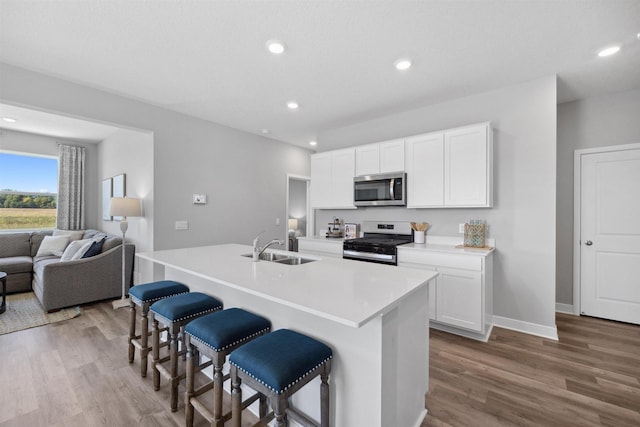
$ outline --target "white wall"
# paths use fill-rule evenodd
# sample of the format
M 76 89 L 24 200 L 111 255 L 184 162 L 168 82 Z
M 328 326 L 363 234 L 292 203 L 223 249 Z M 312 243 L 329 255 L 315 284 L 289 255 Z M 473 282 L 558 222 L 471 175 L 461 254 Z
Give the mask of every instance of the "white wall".
M 267 230 L 263 238 L 282 238 L 286 233 L 286 173 L 309 176 L 309 151 L 304 149 L 185 115 L 6 64 L 0 64 L 0 102 L 107 124 L 129 129 L 152 132 L 154 140 L 153 165 L 154 183 L 153 224 L 154 250 L 230 242 L 250 243 L 259 230 Z M 192 205 L 192 193 L 205 193 L 208 197 L 207 205 Z M 189 231 L 175 231 L 174 226 L 175 220 L 189 220 Z M 276 218 L 280 218 L 280 226 L 274 226 Z
M 153 251 L 153 228 L 154 218 L 153 203 L 154 197 L 153 174 L 153 146 L 153 134 L 123 129 L 111 135 L 98 145 L 98 152 L 99 166 L 98 171 L 99 181 L 124 173 L 126 177 L 125 195 L 129 197 L 134 197 L 142 199 L 143 209 L 143 217 L 128 219 L 128 229 L 126 233 L 127 240 L 135 244 L 137 252 Z M 100 229 L 113 234 L 120 235 L 119 221 L 108 221 L 102 220 L 101 209 L 97 221 L 100 225 Z M 141 274 L 139 263 L 135 263 L 134 282 L 139 283 L 139 277 L 149 277 L 153 274 L 150 265 L 145 266 L 147 270 Z M 102 200 L 101 193 L 98 200 Z M 103 190 L 100 185 L 99 190 Z
M 557 302 L 565 304 L 573 304 L 573 181 L 573 172 L 574 150 L 635 143 L 640 143 L 640 90 L 636 90 L 607 95 L 558 105 L 557 200 L 557 285 L 556 295 Z
M 530 82 L 401 113 L 362 123 L 325 132 L 318 136 L 318 145 L 322 151 L 374 142 L 487 121 L 491 121 L 494 127 L 494 209 L 434 209 L 370 208 L 335 211 L 316 211 L 316 230 L 323 227 L 336 215 L 348 222 L 360 223 L 366 219 L 388 219 L 429 222 L 432 226 L 427 235 L 457 235 L 458 225 L 472 218 L 485 219 L 490 226 L 490 237 L 495 238 L 497 249 L 494 260 L 494 315 L 519 322 L 522 327 L 532 324 L 550 335 L 555 333 L 555 314 L 556 128 L 556 77 L 552 76 Z
M 2 129 L 0 132 L 0 150 L 22 153 L 58 157 L 59 152 L 58 143 L 85 147 L 85 158 L 86 166 L 85 183 L 87 190 L 85 193 L 85 228 L 99 228 L 96 218 L 99 215 L 97 206 L 99 194 L 90 190 L 98 186 L 98 177 L 97 170 L 98 166 L 97 153 L 97 146 L 95 143 L 76 141 L 78 140 L 69 141 L 64 139 Z

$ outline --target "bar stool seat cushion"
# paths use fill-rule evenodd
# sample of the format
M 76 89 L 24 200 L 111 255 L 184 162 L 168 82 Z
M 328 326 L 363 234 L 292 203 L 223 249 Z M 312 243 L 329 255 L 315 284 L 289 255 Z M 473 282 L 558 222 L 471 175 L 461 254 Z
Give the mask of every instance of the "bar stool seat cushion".
M 246 341 L 252 340 L 255 336 L 261 335 L 270 330 L 270 321 L 265 318 L 238 308 L 232 308 L 212 313 L 194 320 L 188 324 L 185 330 L 191 337 L 216 351 L 222 351 Z
M 211 296 L 198 292 L 191 292 L 163 299 L 154 303 L 150 308 L 153 313 L 173 323 L 177 322 L 181 322 L 187 319 L 201 316 L 209 312 L 220 310 L 223 308 L 222 302 Z
M 305 335 L 286 329 L 281 329 L 258 338 L 244 345 L 231 353 L 230 363 L 277 394 L 282 393 L 298 382 L 320 365 L 333 357 L 331 348 Z
M 189 289 L 185 284 L 170 280 L 163 280 L 134 286 L 129 289 L 129 294 L 131 298 L 143 303 L 156 301 L 171 296 L 190 292 Z

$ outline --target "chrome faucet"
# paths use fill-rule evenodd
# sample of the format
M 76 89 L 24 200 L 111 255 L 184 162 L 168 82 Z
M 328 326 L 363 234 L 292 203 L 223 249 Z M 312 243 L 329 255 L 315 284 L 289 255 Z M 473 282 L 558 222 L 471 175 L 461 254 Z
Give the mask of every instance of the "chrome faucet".
M 269 247 L 274 244 L 284 245 L 284 240 L 274 239 L 268 242 L 262 247 L 259 246 L 259 238 L 265 231 L 263 230 L 257 235 L 253 241 L 253 256 L 252 258 L 254 262 L 258 262 L 262 253 Z

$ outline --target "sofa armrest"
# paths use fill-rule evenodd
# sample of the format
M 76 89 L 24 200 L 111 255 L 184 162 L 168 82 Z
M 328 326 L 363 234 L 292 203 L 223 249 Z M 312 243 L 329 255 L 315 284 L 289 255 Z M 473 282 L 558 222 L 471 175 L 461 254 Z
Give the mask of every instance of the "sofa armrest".
M 117 246 L 93 257 L 70 261 L 50 263 L 44 266 L 41 277 L 34 277 L 34 291 L 46 311 L 50 311 L 61 308 L 120 296 L 122 291 L 122 246 Z M 125 251 L 126 263 L 125 274 L 126 292 L 132 283 L 135 246 L 131 244 L 126 244 Z

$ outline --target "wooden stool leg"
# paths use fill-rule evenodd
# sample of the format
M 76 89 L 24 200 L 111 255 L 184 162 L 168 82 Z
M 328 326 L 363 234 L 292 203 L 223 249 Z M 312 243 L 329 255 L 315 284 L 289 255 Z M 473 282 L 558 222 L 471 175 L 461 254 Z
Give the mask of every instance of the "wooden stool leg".
M 135 329 L 136 311 L 135 304 L 130 300 L 129 316 L 130 326 L 128 344 L 128 357 L 129 363 L 133 363 L 135 354 L 135 348 L 132 342 L 135 338 Z
M 275 395 L 274 409 L 275 421 L 275 427 L 284 427 L 287 425 L 286 420 L 286 411 L 288 404 L 286 396 L 282 395 Z
M 241 427 L 242 407 L 242 401 L 241 380 L 237 373 L 237 369 L 235 366 L 231 366 L 231 376 L 232 388 L 231 392 L 232 416 L 232 427 Z
M 159 325 L 158 321 L 154 317 L 152 324 L 152 357 L 153 379 L 153 387 L 155 391 L 159 390 L 160 386 L 160 374 L 156 366 L 159 360 L 160 338 Z
M 170 395 L 171 407 L 172 412 L 177 412 L 178 390 L 178 386 L 179 382 L 178 377 L 178 358 L 180 357 L 178 351 L 178 344 L 179 326 L 170 326 L 170 343 L 171 348 L 170 359 L 171 387 Z
M 329 427 L 329 390 L 328 377 L 329 377 L 327 364 L 325 362 L 325 366 L 321 375 L 321 427 Z
M 213 378 L 213 392 L 214 396 L 213 409 L 213 417 L 215 425 L 220 425 L 222 417 L 223 382 L 224 378 L 223 373 L 223 369 L 226 352 L 216 352 L 213 360 L 214 364 L 213 369 L 214 369 Z
M 193 347 L 190 343 L 190 338 L 186 334 L 184 343 L 187 350 L 186 373 L 185 409 L 185 421 L 187 427 L 192 427 L 194 419 L 194 408 L 190 400 L 194 392 L 194 378 L 195 374 L 194 369 L 194 354 Z
M 268 408 L 267 399 L 265 395 L 261 393 L 259 397 L 259 418 L 262 419 L 267 416 L 268 410 Z
M 143 378 L 147 376 L 148 353 L 148 306 L 144 306 L 141 311 L 141 336 L 140 340 L 141 346 L 141 375 Z

